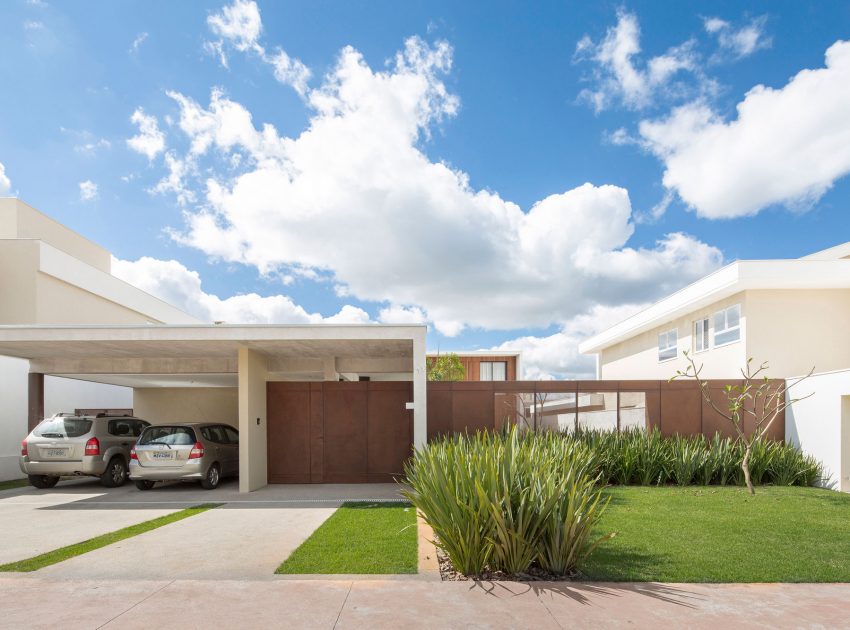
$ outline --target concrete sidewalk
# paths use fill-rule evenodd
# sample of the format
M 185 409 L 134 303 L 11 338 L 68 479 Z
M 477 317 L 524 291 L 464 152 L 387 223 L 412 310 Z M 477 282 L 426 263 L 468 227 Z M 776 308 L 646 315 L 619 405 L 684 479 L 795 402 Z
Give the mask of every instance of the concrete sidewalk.
M 240 581 L 157 580 L 64 581 L 26 576 L 0 577 L 0 628 L 147 628 L 161 626 L 180 628 L 239 627 L 244 629 L 276 627 L 297 628 L 530 628 L 539 629 L 575 627 L 692 628 L 850 628 L 850 584 L 710 585 L 684 584 L 555 583 L 517 583 L 431 582 L 387 579 Z

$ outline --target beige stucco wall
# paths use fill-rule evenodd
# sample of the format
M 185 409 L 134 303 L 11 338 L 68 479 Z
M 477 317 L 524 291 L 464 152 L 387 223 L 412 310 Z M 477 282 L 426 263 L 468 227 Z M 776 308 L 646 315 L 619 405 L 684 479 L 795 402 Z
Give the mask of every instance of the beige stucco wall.
M 132 324 L 159 323 L 154 319 L 133 310 L 43 273 L 37 273 L 34 282 L 36 289 L 36 313 L 35 324 Z
M 238 427 L 238 388 L 134 388 L 133 393 L 133 408 L 136 416 L 155 424 L 171 422 L 219 422 Z
M 850 368 L 850 289 L 830 290 L 760 290 L 747 292 L 747 312 L 751 324 L 748 328 L 747 341 L 748 356 L 754 357 L 754 363 L 769 362 L 771 376 L 790 377 L 806 373 L 814 366 L 818 373 Z
M 34 278 L 37 272 L 39 251 L 37 241 L 0 240 L 0 324 L 27 324 L 36 323 L 36 288 Z
M 740 341 L 717 348 L 712 347 L 707 351 L 693 354 L 697 364 L 703 366 L 703 376 L 707 378 L 719 378 L 733 376 L 745 363 L 747 355 L 745 341 L 748 328 L 748 295 L 742 292 L 712 304 L 603 350 L 600 356 L 600 378 L 613 380 L 624 379 L 668 379 L 675 375 L 677 370 L 685 370 L 687 364 L 683 355 L 684 350 L 693 351 L 693 321 L 709 317 L 710 333 L 713 338 L 714 327 L 713 316 L 715 312 L 736 304 L 741 304 L 741 324 L 742 332 Z M 674 328 L 678 331 L 678 358 L 663 362 L 658 361 L 658 334 Z
M 109 251 L 59 223 L 20 200 L 9 198 L 0 198 L 0 239 L 39 239 L 107 273 L 111 273 L 111 256 Z

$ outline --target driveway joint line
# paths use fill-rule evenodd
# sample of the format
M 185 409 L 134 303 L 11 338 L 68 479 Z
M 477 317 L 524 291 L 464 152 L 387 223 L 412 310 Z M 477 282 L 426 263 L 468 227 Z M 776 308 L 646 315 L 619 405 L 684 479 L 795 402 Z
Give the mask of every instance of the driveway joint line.
M 172 580 L 140 600 L 122 612 L 116 615 L 101 625 L 96 628 L 96 630 L 103 628 L 125 614 L 129 612 L 136 607 L 175 583 L 176 580 Z
M 352 580 L 349 585 L 349 588 L 344 599 L 339 611 L 333 627 L 335 630 L 339 622 L 342 613 L 346 605 L 352 589 L 354 583 Z

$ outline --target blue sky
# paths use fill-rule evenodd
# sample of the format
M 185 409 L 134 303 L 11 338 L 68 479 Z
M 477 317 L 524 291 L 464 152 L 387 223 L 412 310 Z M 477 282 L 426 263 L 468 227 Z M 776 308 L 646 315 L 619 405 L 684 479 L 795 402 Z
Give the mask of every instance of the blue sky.
M 732 259 L 800 256 L 850 239 L 850 115 L 850 5 L 844 2 L 414 3 L 371 2 L 20 2 L 0 4 L 0 194 L 16 195 L 114 252 L 116 274 L 206 319 L 236 321 L 428 321 L 430 347 L 445 350 L 509 346 L 524 350 L 529 377 L 588 375 L 593 363 L 575 354 L 578 341 Z

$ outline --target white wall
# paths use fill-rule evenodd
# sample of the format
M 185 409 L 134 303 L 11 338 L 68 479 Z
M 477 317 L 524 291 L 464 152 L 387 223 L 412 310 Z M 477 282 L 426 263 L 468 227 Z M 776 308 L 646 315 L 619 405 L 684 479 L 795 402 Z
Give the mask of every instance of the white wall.
M 24 360 L 0 356 L 0 481 L 23 477 L 19 467 L 20 444 L 27 434 L 28 380 L 28 361 Z
M 238 388 L 226 388 L 136 388 L 133 392 L 133 406 L 135 415 L 154 424 L 172 422 L 219 422 L 238 427 Z
M 844 418 L 842 423 L 842 412 L 850 413 L 846 397 L 850 395 L 850 369 L 828 373 L 818 374 L 792 388 L 790 396 L 796 398 L 812 393 L 810 397 L 795 403 L 786 413 L 786 441 L 795 445 L 822 462 L 824 469 L 826 487 L 850 491 L 850 462 L 846 461 L 850 446 L 850 420 Z M 842 468 L 842 450 L 845 457 L 845 462 Z

